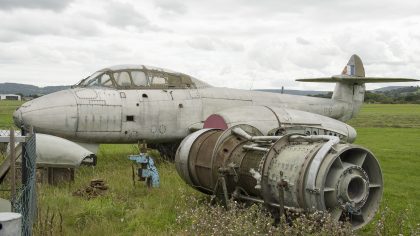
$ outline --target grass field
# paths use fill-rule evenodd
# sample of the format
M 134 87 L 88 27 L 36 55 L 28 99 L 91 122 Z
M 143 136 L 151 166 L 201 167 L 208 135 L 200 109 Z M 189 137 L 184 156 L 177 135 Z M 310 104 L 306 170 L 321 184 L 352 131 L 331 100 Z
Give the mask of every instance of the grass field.
M 8 129 L 13 123 L 12 115 L 16 108 L 22 104 L 22 102 L 20 101 L 13 101 L 3 100 L 1 101 L 0 102 L 0 129 Z
M 348 123 L 356 128 L 376 127 L 381 128 L 387 127 L 392 128 L 420 128 L 420 104 L 365 104 L 362 109 L 358 116 L 349 121 Z
M 186 195 L 203 196 L 185 184 L 178 176 L 172 163 L 161 162 L 158 167 L 161 179 L 161 188 L 149 190 L 141 184 L 133 186 L 131 176 L 131 165 L 126 156 L 135 153 L 134 145 L 101 145 L 96 167 L 82 167 L 77 171 L 75 182 L 56 187 L 43 185 L 38 187 L 38 194 L 42 225 L 48 225 L 54 235 L 60 234 L 69 235 L 163 235 L 183 232 L 184 226 L 177 223 L 176 218 L 179 213 L 187 208 Z M 390 234 L 399 234 L 398 227 L 405 227 L 405 235 L 408 231 L 407 227 L 418 227 L 420 219 L 420 105 L 364 105 L 358 117 L 348 122 L 359 132 L 356 143 L 370 149 L 379 160 L 382 168 L 385 183 L 384 194 L 380 213 L 372 223 L 356 233 L 364 235 L 370 235 L 375 234 L 377 220 L 387 214 L 387 227 L 397 228 L 389 230 Z M 71 195 L 76 190 L 87 185 L 92 178 L 104 178 L 109 186 L 109 190 L 102 196 L 89 200 Z M 18 103 L 0 101 L 0 128 L 5 128 L 11 125 L 11 114 Z M 50 222 L 51 214 L 55 214 L 54 220 Z M 58 219 L 61 213 L 62 224 Z
M 419 170 L 420 166 L 420 105 L 416 104 L 369 104 L 364 105 L 359 115 L 347 123 L 356 128 L 358 135 L 355 143 L 369 148 L 376 156 L 379 160 L 382 170 L 384 178 L 384 194 L 381 206 L 383 212 L 386 206 L 392 212 L 391 217 L 398 221 L 398 217 L 407 217 L 412 226 L 420 223 L 420 174 Z M 361 231 L 368 235 L 372 233 L 372 224 Z

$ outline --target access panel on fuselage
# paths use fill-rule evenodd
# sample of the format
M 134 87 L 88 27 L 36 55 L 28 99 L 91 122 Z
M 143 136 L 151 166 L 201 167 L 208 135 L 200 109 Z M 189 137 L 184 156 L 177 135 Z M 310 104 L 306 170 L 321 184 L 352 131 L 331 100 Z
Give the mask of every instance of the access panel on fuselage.
M 93 132 L 91 131 L 100 132 L 121 132 L 122 121 L 121 117 L 122 111 L 121 105 L 114 105 L 82 104 L 78 104 L 78 121 L 77 132 Z
M 148 90 L 140 91 L 140 115 L 138 121 L 142 134 L 142 139 L 154 142 L 164 142 L 171 141 L 185 137 L 189 132 L 188 128 L 190 125 L 201 121 L 200 99 L 192 99 L 189 89 L 169 89 L 167 90 Z
M 174 113 L 174 108 L 169 92 L 166 90 L 154 90 L 139 90 L 138 92 L 140 97 L 138 102 L 140 103 L 138 112 L 139 116 L 137 121 L 139 133 L 139 138 L 143 139 L 147 141 L 158 141 L 163 137 L 161 136 L 166 136 L 167 128 L 167 121 L 174 119 L 166 117 Z

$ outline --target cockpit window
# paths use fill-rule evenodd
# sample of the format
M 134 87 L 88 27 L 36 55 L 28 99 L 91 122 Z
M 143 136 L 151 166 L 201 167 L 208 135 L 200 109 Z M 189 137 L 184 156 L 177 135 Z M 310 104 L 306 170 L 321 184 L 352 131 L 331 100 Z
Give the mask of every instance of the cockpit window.
M 101 85 L 104 86 L 109 87 L 113 87 L 113 83 L 111 77 L 110 78 L 109 74 L 103 74 L 101 77 Z
M 167 82 L 166 78 L 165 78 L 161 76 L 153 76 L 151 80 L 151 84 L 156 85 L 165 85 Z
M 130 77 L 128 72 L 124 71 L 121 71 L 113 73 L 113 76 L 117 84 L 118 85 L 122 87 L 129 87 L 131 86 L 131 82 Z
M 131 71 L 131 77 L 134 85 L 137 86 L 146 86 L 148 85 L 148 81 L 145 73 L 141 71 Z
M 87 82 L 86 86 L 99 86 L 100 84 L 100 77 L 95 77 L 97 78 L 94 78 L 88 81 Z
M 112 87 L 113 85 L 112 81 L 109 75 L 103 72 L 98 72 L 80 82 L 79 85 L 80 86 L 86 87 L 87 86 L 101 86 Z
M 86 86 L 93 83 L 96 78 L 100 73 L 101 75 L 101 72 L 95 72 L 94 74 L 88 77 L 81 81 L 78 85 L 81 86 Z
M 179 76 L 174 75 L 170 75 L 169 77 L 168 75 L 168 86 L 169 88 L 173 88 L 182 87 L 183 83 L 182 85 L 181 77 Z M 183 87 L 187 87 L 189 86 L 188 84 L 184 84 L 185 86 Z
M 86 87 L 97 86 L 108 87 L 118 89 L 182 89 L 197 88 L 200 81 L 197 80 L 187 75 L 174 72 L 166 71 L 162 69 L 150 68 L 142 66 L 138 68 L 123 68 L 121 67 L 101 70 L 84 79 L 73 87 Z M 209 87 L 206 84 L 202 87 Z

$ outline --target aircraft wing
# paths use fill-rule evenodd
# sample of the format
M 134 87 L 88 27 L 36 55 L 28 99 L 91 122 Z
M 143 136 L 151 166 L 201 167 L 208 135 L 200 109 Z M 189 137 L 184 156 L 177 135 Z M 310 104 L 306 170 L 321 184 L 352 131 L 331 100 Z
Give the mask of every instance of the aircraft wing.
M 411 82 L 420 81 L 420 80 L 416 79 L 408 78 L 400 78 L 378 77 L 359 77 L 355 76 L 335 75 L 337 76 L 328 77 L 314 78 L 310 78 L 296 79 L 296 81 L 303 82 L 311 82 L 332 83 L 343 82 L 352 83 L 377 83 L 398 82 Z

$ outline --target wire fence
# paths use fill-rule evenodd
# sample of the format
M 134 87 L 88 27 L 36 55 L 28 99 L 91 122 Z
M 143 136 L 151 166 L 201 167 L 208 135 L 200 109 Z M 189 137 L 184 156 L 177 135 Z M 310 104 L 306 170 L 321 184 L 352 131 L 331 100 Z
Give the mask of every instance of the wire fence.
M 0 130 L 0 136 L 10 136 L 10 130 Z M 14 130 L 15 134 L 15 136 L 21 136 L 21 131 L 19 130 Z
M 8 142 L 0 142 L 0 156 L 4 158 L 5 157 L 9 154 L 7 152 L 8 150 Z M 0 137 L 10 137 L 10 130 L 0 130 Z M 19 130 L 15 130 L 15 136 L 21 136 L 21 131 Z M 0 160 L 0 161 L 4 161 L 2 160 Z
M 14 197 L 11 193 L 11 196 L 12 211 L 22 214 L 22 235 L 32 235 L 32 228 L 37 211 L 36 200 L 36 136 L 34 133 L 22 136 L 22 131 L 15 131 L 13 140 L 17 141 L 24 140 L 24 142 L 15 142 L 15 155 L 11 155 L 11 150 L 10 143 L 11 139 L 10 130 L 0 130 L 0 137 L 5 138 L 0 144 L 4 146 L 6 144 L 6 150 L 1 150 L 6 157 L 1 165 L 2 166 L 7 166 L 7 160 L 9 163 L 9 169 L 14 171 L 20 167 L 21 178 L 14 176 L 17 178 L 10 177 L 10 181 L 11 189 L 16 189 L 16 193 Z M 17 183 L 15 179 L 21 179 L 21 184 Z M 8 142 L 3 141 L 9 137 Z M 10 160 L 14 156 L 15 161 Z M 12 165 L 16 162 L 16 166 Z M 4 185 L 6 181 L 2 183 Z

